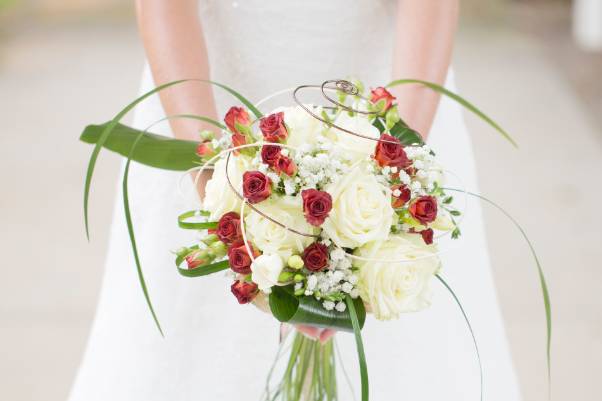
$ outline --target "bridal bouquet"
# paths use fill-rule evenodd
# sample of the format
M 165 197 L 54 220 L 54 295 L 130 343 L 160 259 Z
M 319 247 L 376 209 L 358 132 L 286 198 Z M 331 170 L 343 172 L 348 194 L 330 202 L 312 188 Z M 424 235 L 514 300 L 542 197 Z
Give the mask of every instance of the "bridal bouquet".
M 107 125 L 87 127 L 81 139 L 96 145 L 88 172 L 86 199 L 96 156 L 101 146 L 128 156 L 124 178 L 124 202 L 133 250 L 146 299 L 159 329 L 139 263 L 127 196 L 127 176 L 131 159 L 158 168 L 195 172 L 197 181 L 208 168 L 213 171 L 202 200 L 196 210 L 184 211 L 178 218 L 179 227 L 197 231 L 197 241 L 176 251 L 176 266 L 181 275 L 194 278 L 226 270 L 232 294 L 240 304 L 253 303 L 283 323 L 354 332 L 362 380 L 362 400 L 368 400 L 368 378 L 361 334 L 367 312 L 379 320 L 397 319 L 403 313 L 420 311 L 430 306 L 432 280 L 438 280 L 450 291 L 471 328 L 457 296 L 439 274 L 442 269 L 438 246 L 441 236 L 459 237 L 461 212 L 454 207 L 452 192 L 468 193 L 463 189 L 446 188 L 446 170 L 437 161 L 436 153 L 399 116 L 393 95 L 383 86 L 366 93 L 361 83 L 334 79 L 315 86 L 307 85 L 296 88 L 293 93 L 297 106 L 277 108 L 266 114 L 235 91 L 223 85 L 212 83 L 235 95 L 245 107 L 231 106 L 223 123 L 200 116 L 175 116 L 203 120 L 216 126 L 216 131 L 202 131 L 198 142 L 170 139 L 119 124 L 119 118 L 147 96 L 177 82 L 164 85 L 138 99 Z M 336 400 L 335 362 L 332 339 L 322 342 L 296 332 L 284 374 L 274 391 L 266 385 L 265 400 Z M 510 139 L 500 127 L 464 99 L 432 83 L 406 79 L 395 83 L 421 83 L 458 101 Z M 297 99 L 300 90 L 320 89 L 330 105 L 305 104 Z M 538 262 L 548 321 L 550 317 L 547 289 Z

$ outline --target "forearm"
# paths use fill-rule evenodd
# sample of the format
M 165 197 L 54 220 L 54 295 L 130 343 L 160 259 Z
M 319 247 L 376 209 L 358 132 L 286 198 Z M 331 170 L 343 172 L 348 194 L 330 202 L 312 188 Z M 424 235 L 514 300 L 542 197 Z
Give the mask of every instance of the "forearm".
M 137 0 L 136 5 L 139 29 L 155 83 L 159 85 L 175 80 L 192 78 L 209 79 L 210 75 L 208 58 L 200 20 L 198 19 L 197 0 L 166 1 L 162 0 Z M 205 83 L 189 82 L 166 89 L 159 93 L 166 115 L 193 114 L 215 118 L 217 114 L 211 86 Z M 186 119 L 177 119 L 169 121 L 176 138 L 198 140 L 198 130 L 209 129 L 215 131 L 215 127 L 196 120 Z
M 393 53 L 393 79 L 411 78 L 430 81 L 443 85 L 445 81 L 447 73 L 451 60 L 455 32 L 457 25 L 459 6 L 459 0 L 399 0 L 397 15 L 396 41 Z M 401 117 L 413 128 L 422 134 L 426 138 L 432 125 L 439 101 L 439 96 L 436 92 L 419 85 L 401 85 L 390 90 L 397 98 L 399 112 Z

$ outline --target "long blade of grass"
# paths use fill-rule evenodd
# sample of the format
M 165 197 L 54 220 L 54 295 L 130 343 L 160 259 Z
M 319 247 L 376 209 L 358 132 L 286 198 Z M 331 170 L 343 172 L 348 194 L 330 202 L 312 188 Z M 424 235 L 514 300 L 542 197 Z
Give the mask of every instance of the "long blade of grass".
M 542 266 L 533 245 L 522 226 L 505 210 L 499 205 L 482 195 L 470 192 L 466 192 L 466 194 L 477 198 L 489 204 L 494 207 L 507 217 L 519 231 L 526 242 L 528 246 L 536 265 L 544 304 L 546 319 L 546 349 L 547 367 L 548 387 L 549 397 L 551 397 L 551 349 L 552 327 L 552 310 L 549 291 Z M 465 192 L 464 190 L 449 188 L 444 188 L 447 190 L 459 192 Z
M 358 355 L 361 380 L 361 401 L 369 401 L 369 386 L 367 366 L 361 333 L 361 329 L 353 299 L 349 296 L 346 297 L 346 302 L 353 328 Z
M 162 337 L 164 337 L 164 334 L 155 311 L 153 307 L 145 281 L 138 253 L 129 204 L 128 187 L 128 180 L 130 164 L 138 142 L 142 137 L 142 132 L 134 143 L 128 156 L 123 175 L 122 189 L 123 193 L 124 210 L 127 227 L 137 270 L 138 278 L 147 304 L 156 325 Z
M 455 93 L 447 89 L 442 86 L 432 82 L 416 79 L 401 79 L 390 82 L 386 87 L 392 87 L 405 84 L 420 84 L 425 86 L 454 100 L 467 109 L 475 114 L 491 126 L 515 147 L 518 148 L 518 146 L 514 139 L 497 123 L 491 118 L 484 113 L 472 103 Z
M 484 388 L 483 371 L 481 359 L 479 350 L 477 342 L 472 326 L 466 313 L 459 299 L 455 293 L 446 281 L 438 274 L 436 276 L 439 281 L 443 284 L 450 293 L 460 309 L 468 328 L 470 332 L 475 349 L 479 368 L 480 376 L 480 400 L 483 401 Z

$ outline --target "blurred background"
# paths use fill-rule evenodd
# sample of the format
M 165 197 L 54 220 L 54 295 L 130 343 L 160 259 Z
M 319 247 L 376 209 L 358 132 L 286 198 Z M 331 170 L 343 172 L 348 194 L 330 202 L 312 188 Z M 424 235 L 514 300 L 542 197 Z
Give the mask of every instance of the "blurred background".
M 0 247 L 3 257 L 0 267 L 0 399 L 15 401 L 65 401 L 84 349 L 98 295 L 120 159 L 104 152 L 97 167 L 91 203 L 92 243 L 85 240 L 81 208 L 83 177 L 90 150 L 76 140 L 85 123 L 105 121 L 136 95 L 144 54 L 136 32 L 133 3 L 116 0 L 0 0 L 0 116 L 3 129 L 0 135 Z M 521 144 L 518 152 L 503 143 L 473 116 L 466 116 L 475 144 L 482 193 L 500 203 L 523 224 L 539 252 L 548 277 L 554 312 L 553 363 L 553 400 L 600 401 L 602 346 L 602 222 L 600 208 L 602 173 L 602 0 L 556 1 L 465 0 L 454 60 L 460 93 L 493 115 Z M 525 400 L 546 400 L 545 321 L 537 277 L 526 247 L 512 226 L 494 210 L 484 207 L 497 286 L 513 354 Z

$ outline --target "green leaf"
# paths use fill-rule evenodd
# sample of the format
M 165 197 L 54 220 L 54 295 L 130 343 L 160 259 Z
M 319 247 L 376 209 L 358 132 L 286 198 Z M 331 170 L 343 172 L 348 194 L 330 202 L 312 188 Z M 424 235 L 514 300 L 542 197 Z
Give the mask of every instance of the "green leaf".
M 399 80 L 395 80 L 388 84 L 387 87 L 391 87 L 404 84 L 421 84 L 454 100 L 467 109 L 475 114 L 490 125 L 515 147 L 519 147 L 512 137 L 493 120 L 471 103 L 462 97 L 435 83 L 427 81 L 415 79 L 401 79 Z
M 127 157 L 133 143 L 136 139 L 142 133 L 142 136 L 138 144 L 138 149 L 132 160 L 148 166 L 167 170 L 182 171 L 186 171 L 194 167 L 198 166 L 196 151 L 199 142 L 193 141 L 175 139 L 151 133 L 141 131 L 118 123 L 113 130 L 111 136 L 104 142 L 103 147 L 119 154 Z M 102 133 L 109 123 L 105 123 L 100 125 L 90 125 L 85 128 L 80 138 L 84 142 L 93 144 L 98 143 Z
M 341 312 L 334 310 L 329 311 L 324 308 L 321 303 L 312 296 L 295 297 L 293 286 L 274 286 L 269 297 L 270 308 L 274 317 L 281 322 L 296 324 L 304 324 L 326 328 L 333 328 L 344 331 L 352 331 L 353 329 L 351 318 L 348 310 Z M 358 316 L 359 321 L 362 328 L 365 321 L 366 314 L 364 306 L 359 298 L 354 301 Z
M 96 142 L 89 161 L 86 174 L 84 189 L 84 218 L 86 235 L 89 240 L 89 230 L 88 207 L 89 196 L 92 178 L 97 159 L 101 149 L 117 125 L 125 115 L 141 102 L 150 96 L 166 88 L 186 82 L 199 82 L 208 83 L 220 87 L 234 96 L 246 106 L 259 118 L 263 116 L 261 112 L 249 101 L 242 95 L 226 85 L 211 81 L 199 79 L 184 79 L 170 82 L 159 86 L 147 92 L 136 99 L 129 104 L 123 109 L 109 122 L 105 125 Z
M 542 266 L 536 253 L 534 247 L 526 233 L 520 224 L 507 212 L 500 206 L 482 195 L 458 189 L 446 188 L 446 190 L 462 192 L 486 202 L 493 206 L 506 216 L 514 225 L 519 231 L 526 242 L 534 259 L 536 265 L 541 288 L 545 311 L 546 321 L 546 334 L 547 338 L 546 345 L 547 371 L 549 396 L 551 397 L 551 349 L 552 327 L 552 310 L 549 291 Z
M 446 281 L 438 274 L 436 274 L 437 279 L 443 284 L 450 293 L 458 306 L 463 316 L 471 335 L 473 343 L 475 348 L 480 374 L 480 397 L 481 401 L 483 400 L 483 392 L 484 388 L 483 383 L 483 371 L 481 359 L 479 350 L 475 335 L 472 327 L 468 317 L 459 299 L 455 293 Z
M 227 260 L 222 261 L 203 266 L 199 266 L 193 269 L 189 269 L 183 268 L 178 267 L 178 271 L 182 276 L 191 277 L 196 277 L 203 276 L 211 274 L 225 270 L 229 268 L 229 261 Z
M 129 204 L 128 187 L 128 180 L 130 164 L 138 142 L 143 136 L 139 135 L 132 145 L 131 149 L 128 156 L 123 175 L 122 187 L 125 217 L 137 271 L 139 282 L 143 292 L 146 302 L 161 336 L 164 336 L 162 329 L 157 316 L 154 310 L 147 287 L 146 285 L 139 258 L 130 210 Z
M 356 302 L 349 296 L 346 297 L 346 302 L 353 328 L 360 368 L 361 386 L 361 397 L 362 401 L 369 401 L 369 386 L 367 366 L 361 333 L 361 327 L 356 310 Z M 363 306 L 363 303 L 359 303 Z
M 404 146 L 408 146 L 417 144 L 420 145 L 424 145 L 424 141 L 422 137 L 419 133 L 408 126 L 404 121 L 400 119 L 391 129 L 389 133 L 400 141 Z
M 191 218 L 197 216 L 198 210 L 193 210 L 183 213 L 178 216 L 178 224 L 180 228 L 187 229 L 193 229 L 197 230 L 208 229 L 213 229 L 217 228 L 218 222 L 192 222 L 187 220 Z
M 412 129 L 400 118 L 393 126 L 388 133 L 399 140 L 404 146 L 408 146 L 417 144 L 420 145 L 424 145 L 424 141 L 421 135 L 416 131 Z M 381 120 L 378 118 L 376 118 L 372 125 L 378 129 L 380 133 L 387 133 L 387 131 Z

